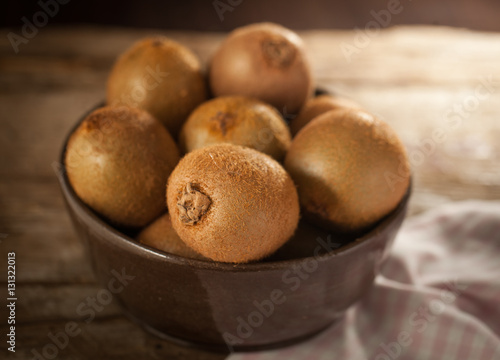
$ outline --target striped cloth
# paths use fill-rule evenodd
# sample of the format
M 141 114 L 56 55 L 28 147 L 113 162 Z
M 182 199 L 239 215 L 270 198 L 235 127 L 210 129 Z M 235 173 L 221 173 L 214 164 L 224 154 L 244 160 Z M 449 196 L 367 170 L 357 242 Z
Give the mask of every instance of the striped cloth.
M 407 220 L 398 235 L 391 253 L 372 289 L 362 300 L 348 310 L 343 320 L 311 340 L 286 348 L 270 351 L 251 353 L 231 354 L 228 360 L 289 360 L 302 359 L 313 360 L 350 359 L 391 360 L 458 359 L 487 360 L 500 359 L 500 202 L 469 201 L 460 203 L 453 203 Z

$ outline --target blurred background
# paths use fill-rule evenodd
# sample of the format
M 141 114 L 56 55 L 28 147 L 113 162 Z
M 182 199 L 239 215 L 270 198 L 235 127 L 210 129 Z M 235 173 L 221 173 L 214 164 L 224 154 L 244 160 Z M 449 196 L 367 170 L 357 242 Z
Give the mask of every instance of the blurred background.
M 230 30 L 247 23 L 265 21 L 272 21 L 294 29 L 313 29 L 324 28 L 351 29 L 355 27 L 364 27 L 367 22 L 373 19 L 373 13 L 388 8 L 389 4 L 399 5 L 410 11 L 403 11 L 391 18 L 391 25 L 406 24 L 425 24 L 454 26 L 487 31 L 500 31 L 500 1 L 496 0 L 359 0 L 350 1 L 312 0 L 308 1 L 292 0 L 267 1 L 263 0 L 194 0 L 172 1 L 146 0 L 137 1 L 127 0 L 102 1 L 98 0 L 58 0 L 60 4 L 64 4 L 64 11 L 59 12 L 50 20 L 50 24 L 95 24 L 168 29 L 220 31 Z M 14 0 L 3 0 L 0 26 L 17 28 L 23 25 L 22 16 L 29 16 L 40 10 L 40 3 L 49 4 L 57 0 L 24 1 Z

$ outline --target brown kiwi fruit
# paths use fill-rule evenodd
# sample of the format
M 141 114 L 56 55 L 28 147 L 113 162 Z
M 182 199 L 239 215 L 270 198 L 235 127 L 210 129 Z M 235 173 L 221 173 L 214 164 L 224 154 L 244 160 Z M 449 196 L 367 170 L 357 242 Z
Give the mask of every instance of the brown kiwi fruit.
M 309 64 L 305 54 L 303 42 L 296 33 L 279 25 L 271 23 L 258 23 L 239 28 L 230 33 L 215 53 L 211 61 L 209 73 L 209 80 L 212 92 L 216 96 L 231 95 L 242 95 L 257 98 L 274 106 L 282 113 L 297 113 L 306 100 L 312 95 L 313 87 L 313 78 Z
M 108 79 L 107 86 L 107 104 L 121 104 L 143 108 L 149 112 L 167 127 L 173 137 L 176 138 L 184 121 L 193 109 L 207 98 L 207 87 L 198 58 L 188 49 L 182 45 L 167 38 L 158 36 L 141 40 L 120 56 L 114 65 Z
M 291 178 L 279 163 L 267 155 L 250 148 L 229 144 L 218 144 L 195 150 L 187 154 L 179 163 L 169 178 L 167 189 L 167 203 L 173 226 L 182 240 L 195 251 L 212 260 L 233 263 L 242 263 L 261 259 L 273 253 L 291 237 L 297 225 L 299 217 L 299 204 L 296 190 Z
M 279 113 L 271 106 L 257 99 L 238 96 L 226 96 L 210 100 L 197 107 L 191 114 L 182 129 L 179 138 L 181 150 L 187 152 L 210 145 L 225 142 L 250 147 L 267 154 L 279 161 L 283 160 L 291 141 L 289 128 Z
M 329 230 L 347 233 L 355 233 L 364 231 L 393 210 L 399 203 L 407 191 L 410 180 L 410 168 L 405 149 L 397 135 L 388 124 L 361 110 L 344 109 L 330 111 L 316 118 L 302 129 L 295 137 L 285 159 L 285 167 L 296 183 L 304 216 Z
M 202 260 L 209 260 L 207 259 L 190 248 L 182 241 L 173 228 L 169 214 L 164 214 L 141 231 L 137 236 L 137 240 L 141 243 L 165 252 L 188 258 Z
M 179 151 L 168 131 L 154 118 L 144 110 L 123 106 L 114 107 L 108 106 L 96 110 L 86 117 L 69 138 L 65 155 L 65 164 L 68 178 L 75 192 L 84 203 L 116 225 L 127 227 L 143 227 L 166 210 L 164 202 L 165 186 L 169 175 L 179 160 Z
M 301 129 L 313 119 L 318 116 L 328 111 L 338 109 L 346 108 L 361 109 L 361 106 L 355 102 L 349 99 L 331 95 L 319 95 L 319 96 L 309 99 L 302 108 L 297 116 L 290 121 L 290 129 L 293 136 L 295 136 L 299 131 Z

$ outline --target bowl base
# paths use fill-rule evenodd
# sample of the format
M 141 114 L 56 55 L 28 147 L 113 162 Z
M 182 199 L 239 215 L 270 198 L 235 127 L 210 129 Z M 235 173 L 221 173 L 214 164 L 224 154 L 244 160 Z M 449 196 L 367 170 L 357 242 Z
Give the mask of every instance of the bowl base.
M 318 335 L 337 322 L 342 318 L 342 316 L 334 320 L 329 324 L 315 331 L 298 337 L 272 343 L 249 345 L 238 345 L 232 346 L 228 344 L 222 344 L 198 342 L 171 335 L 163 331 L 161 331 L 145 323 L 136 317 L 127 310 L 123 310 L 124 314 L 131 320 L 139 325 L 149 333 L 161 339 L 186 347 L 202 350 L 220 353 L 247 352 L 251 352 L 269 350 L 290 346 L 312 338 L 317 335 Z

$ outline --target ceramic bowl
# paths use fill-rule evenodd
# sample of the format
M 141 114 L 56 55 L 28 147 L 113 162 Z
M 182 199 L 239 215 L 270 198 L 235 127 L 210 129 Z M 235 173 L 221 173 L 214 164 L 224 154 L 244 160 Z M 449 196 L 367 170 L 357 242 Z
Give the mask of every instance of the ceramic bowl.
M 307 239 L 309 252 L 302 257 L 281 255 L 275 260 L 238 265 L 194 260 L 162 252 L 138 243 L 128 234 L 112 227 L 85 205 L 75 194 L 61 165 L 59 176 L 60 187 L 77 234 L 86 245 L 97 278 L 118 300 L 127 315 L 149 331 L 164 338 L 205 349 L 228 351 L 245 351 L 279 347 L 298 342 L 322 331 L 341 318 L 345 311 L 369 290 L 388 252 L 406 213 L 411 187 L 396 209 L 364 235 L 341 246 L 329 235 Z M 67 138 L 60 156 L 62 165 L 66 146 Z

